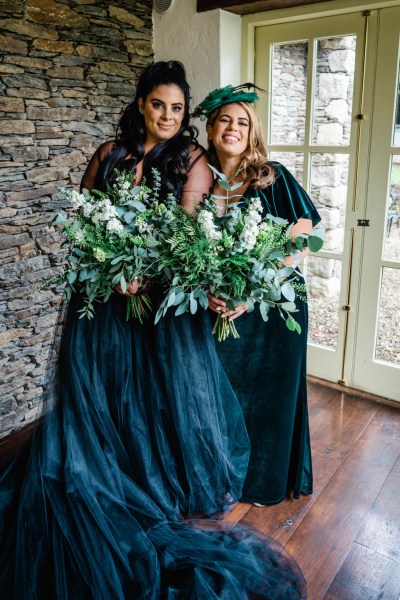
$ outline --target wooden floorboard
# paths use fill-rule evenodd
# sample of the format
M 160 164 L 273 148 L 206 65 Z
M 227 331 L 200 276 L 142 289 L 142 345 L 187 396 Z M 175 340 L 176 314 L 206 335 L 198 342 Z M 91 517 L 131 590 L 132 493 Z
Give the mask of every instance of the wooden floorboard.
M 355 542 L 351 546 L 350 551 L 323 600 L 398 600 L 400 596 L 400 570 L 393 560 Z
M 313 383 L 309 386 L 310 424 L 313 451 L 314 493 L 310 496 L 303 496 L 298 500 L 287 499 L 277 505 L 263 508 L 239 504 L 228 520 L 252 525 L 282 543 L 299 564 L 307 581 L 309 600 L 399 600 L 400 594 L 400 410 Z

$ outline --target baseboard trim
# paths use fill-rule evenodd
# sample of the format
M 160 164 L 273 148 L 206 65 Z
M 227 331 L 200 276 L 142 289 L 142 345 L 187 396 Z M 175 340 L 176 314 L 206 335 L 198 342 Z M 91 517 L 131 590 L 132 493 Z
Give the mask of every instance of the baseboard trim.
M 30 441 L 36 428 L 40 423 L 42 419 L 40 418 L 25 427 L 12 432 L 0 440 L 0 471 L 4 470 L 11 462 L 24 448 Z
M 311 375 L 307 375 L 307 381 L 310 383 L 315 383 L 331 388 L 339 390 L 346 394 L 355 396 L 367 399 L 378 403 L 388 405 L 400 409 L 400 403 L 392 399 L 384 397 L 361 390 L 335 382 L 327 380 Z

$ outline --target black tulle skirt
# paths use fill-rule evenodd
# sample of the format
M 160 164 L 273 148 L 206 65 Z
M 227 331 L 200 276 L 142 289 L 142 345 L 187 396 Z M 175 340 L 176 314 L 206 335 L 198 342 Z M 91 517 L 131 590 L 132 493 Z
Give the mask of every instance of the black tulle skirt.
M 70 302 L 59 357 L 56 380 L 48 383 L 43 423 L 37 430 L 29 449 L 19 456 L 0 477 L 0 599 L 10 599 L 139 599 L 292 599 L 305 597 L 305 583 L 297 566 L 275 542 L 248 527 L 221 522 L 221 517 L 240 499 L 249 457 L 249 445 L 241 409 L 217 357 L 208 314 L 174 317 L 172 313 L 154 327 L 150 318 L 145 324 L 125 320 L 126 299 L 115 294 L 107 303 L 97 305 L 95 319 L 78 318 L 82 300 L 77 294 Z M 157 290 L 153 291 L 153 302 L 157 304 Z

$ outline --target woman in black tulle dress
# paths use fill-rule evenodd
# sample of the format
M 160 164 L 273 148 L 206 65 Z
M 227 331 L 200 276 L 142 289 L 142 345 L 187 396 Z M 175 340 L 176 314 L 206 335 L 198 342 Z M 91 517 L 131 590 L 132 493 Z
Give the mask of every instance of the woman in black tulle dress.
M 231 527 L 217 519 L 240 497 L 249 455 L 247 434 L 239 404 L 217 359 L 208 314 L 168 316 L 155 327 L 150 319 L 142 325 L 138 321 L 125 319 L 126 299 L 120 290 L 107 303 L 98 305 L 94 320 L 78 319 L 82 298 L 76 293 L 69 304 L 58 363 L 58 377 L 46 388 L 46 414 L 28 452 L 18 457 L 0 477 L 0 598 L 38 599 L 44 597 L 74 600 L 195 599 L 304 598 L 304 582 L 296 564 L 281 552 L 279 546 L 257 532 L 241 526 Z M 151 65 L 140 78 L 135 99 L 122 116 L 116 140 L 102 145 L 92 158 L 82 183 L 86 188 L 102 188 L 113 181 L 115 169 L 135 169 L 137 184 L 144 175 L 151 186 L 151 167 L 157 167 L 163 178 L 163 193 L 173 192 L 190 211 L 211 183 L 202 148 L 196 144 L 193 130 L 189 126 L 189 91 L 182 64 L 172 61 Z M 135 281 L 128 286 L 127 296 L 138 292 L 141 282 Z M 150 290 L 155 305 L 161 293 L 156 287 Z M 198 513 L 210 519 L 189 518 Z

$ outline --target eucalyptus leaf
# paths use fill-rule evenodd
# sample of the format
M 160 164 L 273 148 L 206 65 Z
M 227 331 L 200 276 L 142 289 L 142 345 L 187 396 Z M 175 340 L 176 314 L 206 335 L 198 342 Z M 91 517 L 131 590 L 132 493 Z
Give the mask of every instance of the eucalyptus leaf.
M 266 217 L 268 219 L 279 225 L 287 225 L 288 223 L 289 222 L 285 219 L 269 214 L 267 214 Z
M 186 295 L 183 291 L 179 291 L 175 290 L 175 296 L 174 305 L 176 306 L 182 302 L 186 296 Z
M 323 244 L 323 239 L 314 235 L 310 235 L 308 238 L 308 248 L 309 248 L 311 252 L 317 252 L 322 248 Z
M 281 307 L 288 312 L 297 312 L 296 304 L 293 302 L 283 302 L 282 304 L 281 302 Z
M 189 305 L 189 301 L 187 300 L 183 301 L 178 307 L 175 312 L 175 316 L 178 316 L 187 312 Z
M 231 190 L 231 186 L 228 181 L 224 180 L 218 180 L 218 184 L 221 185 L 219 186 L 228 191 L 230 191 Z
M 291 331 L 295 331 L 296 330 L 295 323 L 296 323 L 294 319 L 289 315 L 286 320 L 286 324 L 287 328 Z
M 255 308 L 255 304 L 252 298 L 251 297 L 247 297 L 247 303 L 248 309 L 247 307 L 247 312 L 253 312 Z
M 133 200 L 131 204 L 140 212 L 144 212 L 146 210 L 146 206 L 141 202 L 137 200 Z
M 72 285 L 75 281 L 77 278 L 77 272 L 75 271 L 70 271 L 68 274 L 67 278 L 69 283 Z
M 208 308 L 208 298 L 206 292 L 203 290 L 202 289 L 198 299 L 200 304 L 204 310 L 207 310 Z
M 296 294 L 294 289 L 290 283 L 289 282 L 285 282 L 281 287 L 281 292 L 284 297 L 291 302 L 295 301 Z
M 239 188 L 243 185 L 244 181 L 236 183 L 232 185 L 231 185 L 229 189 L 231 190 L 229 191 L 233 191 Z
M 227 179 L 225 175 L 217 170 L 216 168 L 209 164 L 208 165 L 209 167 L 219 179 L 224 180 L 226 181 Z
M 197 312 L 198 304 L 197 300 L 191 294 L 190 299 L 190 310 L 191 314 L 195 314 Z
M 260 305 L 260 312 L 262 317 L 265 322 L 267 322 L 268 318 L 268 313 L 270 308 L 268 304 L 264 302 L 261 302 Z
M 175 290 L 172 290 L 169 294 L 168 296 L 167 307 L 171 307 L 175 302 L 176 294 L 175 295 Z
M 55 217 L 54 222 L 57 224 L 63 224 L 67 221 L 68 217 L 68 214 L 64 213 L 60 213 Z
M 127 289 L 127 283 L 123 274 L 121 274 L 120 281 L 121 288 L 123 293 L 126 293 Z

